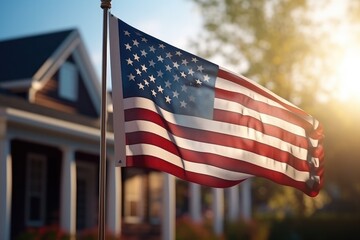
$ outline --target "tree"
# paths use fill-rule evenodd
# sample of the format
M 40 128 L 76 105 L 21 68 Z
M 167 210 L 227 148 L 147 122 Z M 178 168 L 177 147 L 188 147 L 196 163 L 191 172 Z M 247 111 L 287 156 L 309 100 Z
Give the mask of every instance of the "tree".
M 234 69 L 287 99 L 303 105 L 311 106 L 320 88 L 319 73 L 325 63 L 322 58 L 327 47 L 323 40 L 323 33 L 311 18 L 311 13 L 314 6 L 309 4 L 306 0 L 284 0 L 280 1 L 254 0 L 193 0 L 200 8 L 203 18 L 205 31 L 195 44 L 198 52 L 206 57 L 219 56 Z M 321 47 L 318 43 L 322 39 Z
M 256 81 L 285 98 L 299 105 L 306 110 L 312 113 L 318 109 L 313 107 L 320 94 L 329 95 L 324 83 L 335 71 L 331 61 L 339 54 L 339 48 L 335 45 L 330 36 L 329 25 L 323 26 L 322 23 L 327 23 L 331 20 L 331 26 L 336 26 L 338 19 L 319 19 L 315 13 L 326 6 L 327 1 L 287 0 L 193 0 L 201 11 L 203 17 L 204 31 L 194 44 L 199 54 L 207 58 L 219 57 L 233 69 Z M 321 192 L 319 197 L 312 199 L 291 188 L 281 188 L 273 185 L 265 191 L 260 191 L 260 186 L 269 184 L 259 179 L 254 185 L 254 196 L 267 205 L 279 216 L 288 214 L 308 216 L 328 202 L 329 198 L 325 191 Z

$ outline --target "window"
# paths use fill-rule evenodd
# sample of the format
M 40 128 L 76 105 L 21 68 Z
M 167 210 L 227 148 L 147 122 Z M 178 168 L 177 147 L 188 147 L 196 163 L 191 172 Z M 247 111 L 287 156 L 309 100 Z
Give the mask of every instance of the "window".
M 70 62 L 66 62 L 61 66 L 59 74 L 59 96 L 67 100 L 73 101 L 77 101 L 78 89 L 78 73 L 75 64 L 74 64 Z
M 25 209 L 25 213 L 26 221 L 27 226 L 43 226 L 45 222 L 46 196 L 46 157 L 43 155 L 30 153 L 27 157 L 26 185 Z
M 141 223 L 144 217 L 144 196 L 143 189 L 144 185 L 143 176 L 141 175 L 136 175 L 126 180 L 125 185 L 125 211 L 124 213 L 125 217 L 125 221 L 129 223 Z

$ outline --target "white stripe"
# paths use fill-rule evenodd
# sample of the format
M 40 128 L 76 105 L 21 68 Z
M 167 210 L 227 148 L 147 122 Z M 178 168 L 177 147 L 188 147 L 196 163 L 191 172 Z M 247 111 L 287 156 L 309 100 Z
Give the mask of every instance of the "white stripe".
M 264 103 L 274 107 L 280 108 L 286 111 L 290 112 L 289 110 L 280 104 L 252 90 L 230 81 L 220 77 L 216 77 L 215 88 L 216 88 L 236 93 L 241 93 L 255 100 L 256 101 Z M 262 86 L 255 82 L 243 76 L 240 76 L 243 80 L 248 82 L 268 93 L 275 98 L 285 104 L 292 107 L 297 109 L 302 110 L 293 104 L 286 100 L 278 96 Z M 302 115 L 292 112 L 294 114 L 305 121 L 311 124 L 314 130 L 318 128 L 320 122 L 313 117 L 309 115 Z M 313 147 L 317 147 L 319 144 L 319 140 L 310 138 L 310 143 Z M 213 106 L 216 108 L 227 110 L 226 106 Z M 301 129 L 294 131 L 298 134 L 302 128 L 297 127 Z M 300 136 L 304 136 L 304 134 L 299 134 Z M 215 105 L 217 100 L 215 97 Z M 276 126 L 283 126 L 279 125 L 273 124 Z M 239 76 L 238 74 L 232 73 L 233 74 Z M 293 129 L 290 126 L 289 129 Z M 228 70 L 223 70 L 228 72 Z M 286 130 L 286 128 L 282 128 Z M 290 124 L 292 123 L 287 123 Z
M 236 93 L 241 93 L 257 101 L 262 102 L 271 106 L 283 109 L 290 112 L 290 110 L 280 104 L 279 103 L 256 92 L 226 79 L 217 76 L 215 84 L 215 88 L 216 88 Z M 289 106 L 297 109 L 302 110 L 293 104 L 286 100 L 278 96 L 262 86 L 251 80 L 241 75 L 240 77 L 244 80 L 268 93 L 269 94 L 281 102 Z M 305 121 L 309 123 L 313 126 L 313 129 L 316 129 L 318 125 L 318 121 L 309 115 L 304 115 L 293 112 L 292 113 Z M 235 75 L 239 76 L 239 75 L 232 73 Z
M 175 143 L 178 146 L 182 148 L 194 151 L 204 152 L 208 152 L 214 154 L 219 154 L 219 153 L 223 156 L 236 159 L 243 159 L 243 154 L 248 153 L 245 150 L 226 146 L 208 143 L 196 141 L 184 138 L 174 135 L 166 130 L 166 129 L 154 123 L 148 121 L 142 120 L 137 120 L 135 121 L 130 121 L 125 123 L 126 134 L 127 133 L 135 132 L 139 131 L 150 132 L 155 134 Z M 299 148 L 285 142 L 281 142 L 276 148 L 279 149 L 302 160 L 307 160 L 307 150 Z M 268 136 L 262 136 L 267 139 L 261 138 L 262 142 L 268 145 L 272 144 L 273 145 L 272 141 L 266 138 Z M 265 158 L 264 161 L 273 165 L 274 159 L 269 158 Z M 248 152 L 254 156 L 252 157 L 261 156 L 256 154 Z M 251 137 L 245 136 L 241 138 L 251 139 Z
M 299 126 L 291 123 L 282 119 L 262 113 L 256 111 L 252 109 L 246 107 L 238 103 L 222 99 L 215 98 L 214 104 L 214 108 L 242 114 L 243 115 L 252 117 L 259 120 L 264 123 L 279 127 L 280 128 L 298 135 L 303 136 L 305 135 L 305 130 Z
M 245 138 L 269 145 L 270 146 L 286 151 L 290 151 L 293 155 L 301 159 L 306 159 L 307 149 L 305 149 L 287 142 L 280 139 L 263 133 L 247 127 L 234 124 L 227 123 L 196 117 L 183 115 L 179 115 L 171 113 L 154 105 L 154 104 L 151 100 L 144 98 L 125 98 L 124 101 L 124 109 L 143 108 L 154 112 L 162 116 L 165 120 L 169 122 L 180 126 L 218 133 L 224 134 L 236 137 L 240 137 Z
M 132 132 L 143 131 L 153 133 L 162 137 L 170 141 L 175 143 L 178 147 L 193 151 L 218 155 L 249 163 L 272 170 L 285 173 L 288 177 L 293 177 L 303 173 L 303 171 L 297 170 L 290 165 L 286 163 L 277 161 L 273 159 L 244 150 L 213 144 L 190 140 L 175 136 L 168 132 L 163 128 L 153 123 L 146 121 L 132 121 L 126 123 L 125 127 L 127 132 Z
M 156 157 L 175 165 L 188 171 L 192 172 L 205 174 L 211 176 L 215 176 L 227 180 L 234 181 L 243 179 L 249 177 L 249 175 L 239 172 L 232 171 L 212 166 L 207 164 L 195 163 L 180 158 L 180 157 L 161 148 L 150 144 L 136 144 L 132 145 L 126 145 L 126 156 L 146 155 Z M 290 166 L 286 169 L 285 174 L 280 164 L 277 164 L 272 168 L 266 165 L 260 165 L 260 167 L 274 171 L 282 173 L 295 180 L 301 182 L 306 182 L 309 178 L 309 172 L 298 171 L 294 169 Z M 318 178 L 318 176 L 315 177 Z
M 252 177 L 252 175 L 239 172 L 236 172 L 209 165 L 206 164 L 190 162 L 180 158 L 179 156 L 165 150 L 157 146 L 149 144 L 136 144 L 132 145 L 126 145 L 126 152 L 127 156 L 146 155 L 156 157 L 161 159 L 183 169 L 190 172 L 198 173 L 208 175 L 213 177 L 213 176 L 227 180 L 233 181 L 242 180 L 247 178 Z
M 217 77 L 215 87 L 218 88 L 233 92 L 239 92 L 244 93 L 248 96 L 252 97 L 254 100 L 263 102 L 273 106 L 279 107 L 285 109 L 287 109 L 278 103 L 260 94 L 233 82 L 225 79 L 223 78 Z M 278 96 L 261 85 L 256 82 L 251 80 L 246 77 L 232 72 L 228 70 L 222 69 L 223 71 L 228 72 L 241 78 L 242 80 L 247 82 L 259 88 L 283 103 L 297 109 L 301 110 L 300 108 L 288 101 Z

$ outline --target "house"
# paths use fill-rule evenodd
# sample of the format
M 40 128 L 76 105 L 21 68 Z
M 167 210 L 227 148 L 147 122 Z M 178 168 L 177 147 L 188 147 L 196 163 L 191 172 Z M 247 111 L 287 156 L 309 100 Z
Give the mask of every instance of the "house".
M 95 228 L 97 223 L 99 151 L 99 126 L 101 94 L 100 83 L 91 63 L 83 42 L 77 29 L 57 32 L 2 41 L 0 43 L 0 178 L 0 239 L 12 239 L 28 228 L 55 225 L 69 233 L 80 232 L 84 229 Z M 121 218 L 130 223 L 159 222 L 159 188 L 158 179 L 161 173 L 137 169 L 130 170 L 121 174 L 121 169 L 112 167 L 114 145 L 110 112 L 107 137 L 108 181 L 107 226 L 115 234 L 120 231 Z M 153 201 L 152 208 L 147 208 L 148 201 Z M 123 195 L 128 197 L 123 201 L 119 198 Z M 122 179 L 125 183 L 121 186 Z
M 68 234 L 76 234 L 88 229 L 96 228 L 98 212 L 98 188 L 100 124 L 100 109 L 101 95 L 100 82 L 93 68 L 78 30 L 68 30 L 0 41 L 0 213 L 0 239 L 13 239 L 28 228 L 48 226 L 57 226 Z M 123 169 L 114 167 L 114 148 L 111 107 L 109 109 L 109 120 L 107 138 L 107 229 L 115 235 L 127 234 L 160 236 L 160 225 L 162 216 L 163 174 L 156 171 L 135 168 Z M 195 184 L 189 184 L 189 209 L 181 211 L 189 211 L 194 220 L 201 219 L 200 187 Z M 238 204 L 238 194 L 236 187 L 229 194 L 232 206 L 230 214 L 235 215 Z M 219 191 L 214 191 L 217 201 L 221 202 L 223 197 Z M 221 213 L 217 203 L 215 211 Z

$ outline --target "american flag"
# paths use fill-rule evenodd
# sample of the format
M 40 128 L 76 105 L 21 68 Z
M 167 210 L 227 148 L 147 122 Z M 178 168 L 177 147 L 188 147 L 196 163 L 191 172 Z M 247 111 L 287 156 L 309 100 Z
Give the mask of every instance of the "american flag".
M 110 48 L 112 77 L 115 144 L 115 156 L 120 166 L 146 167 L 167 172 L 185 180 L 213 187 L 227 187 L 235 185 L 247 178 L 255 176 L 267 178 L 277 183 L 297 188 L 311 196 L 317 195 L 323 182 L 324 156 L 322 144 L 323 135 L 321 126 L 318 121 L 297 107 L 250 80 L 221 68 L 217 65 L 199 57 L 170 45 L 128 25 L 115 17 L 110 16 Z

